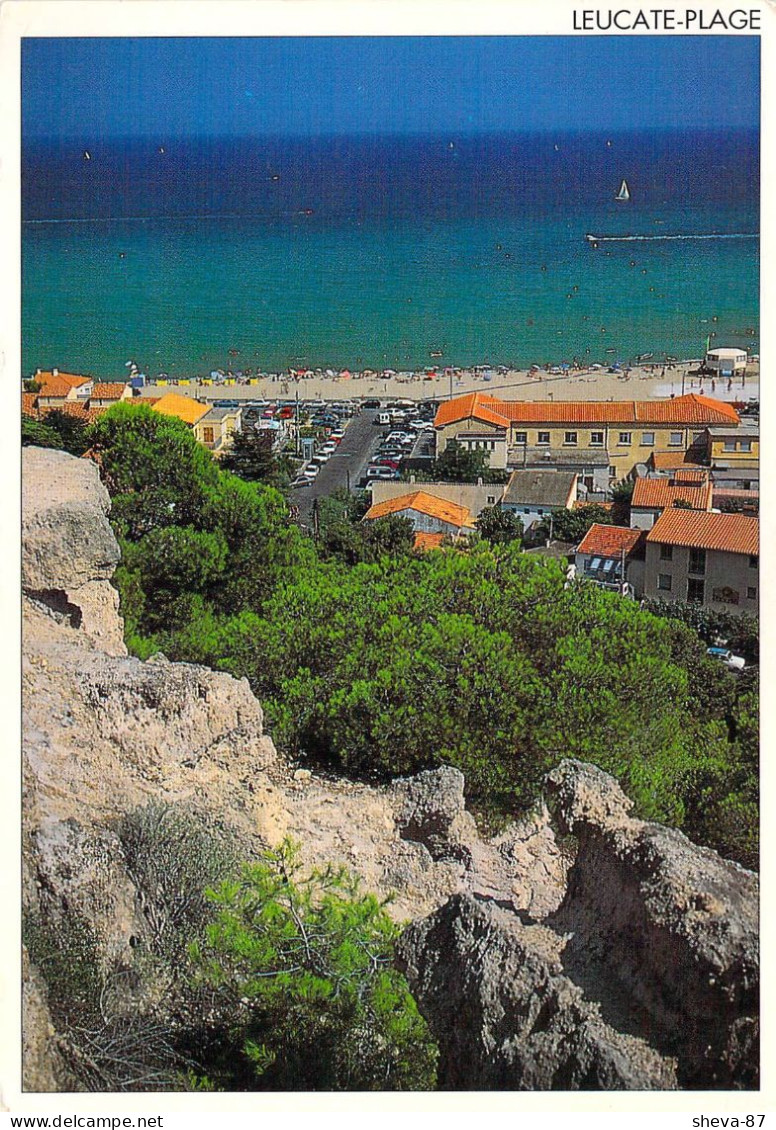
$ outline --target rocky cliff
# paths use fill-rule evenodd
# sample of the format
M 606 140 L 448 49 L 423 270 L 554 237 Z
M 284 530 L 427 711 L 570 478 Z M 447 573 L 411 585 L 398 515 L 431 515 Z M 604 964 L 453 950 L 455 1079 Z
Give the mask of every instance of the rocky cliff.
M 119 554 L 107 517 L 110 503 L 93 464 L 57 452 L 24 450 L 23 544 L 24 896 L 27 920 L 64 926 L 75 917 L 92 924 L 99 963 L 124 970 L 151 927 L 147 904 L 117 829 L 123 817 L 154 801 L 176 806 L 227 834 L 244 859 L 290 835 L 301 842 L 306 863 L 344 862 L 377 894 L 396 893 L 391 913 L 411 923 L 402 941 L 402 962 L 442 1049 L 442 1087 L 481 1088 L 752 1086 L 756 1069 L 756 877 L 694 846 L 677 833 L 630 818 L 628 801 L 611 779 L 588 766 L 565 763 L 548 779 L 546 804 L 493 840 L 483 840 L 466 810 L 461 773 L 445 767 L 381 789 L 321 777 L 285 763 L 263 730 L 262 710 L 245 680 L 156 656 L 146 664 L 126 655 L 112 576 Z M 73 1089 L 85 1084 L 48 1010 L 51 987 L 34 963 L 25 962 L 25 1087 L 37 1090 Z

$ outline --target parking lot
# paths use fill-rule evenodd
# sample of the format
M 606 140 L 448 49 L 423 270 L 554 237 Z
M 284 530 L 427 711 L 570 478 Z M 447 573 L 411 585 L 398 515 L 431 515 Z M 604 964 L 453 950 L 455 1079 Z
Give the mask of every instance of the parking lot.
M 406 460 L 417 454 L 426 455 L 434 437 L 428 425 L 433 418 L 433 407 L 386 406 L 384 402 L 378 407 L 363 408 L 342 427 L 322 427 L 322 441 L 317 446 L 318 456 L 305 468 L 310 483 L 304 481 L 304 470 L 291 491 L 292 502 L 298 509 L 301 523 L 309 525 L 316 500 L 330 495 L 340 487 L 354 492 L 375 478 L 397 479 Z M 340 441 L 328 440 L 328 433 L 339 431 L 343 432 Z

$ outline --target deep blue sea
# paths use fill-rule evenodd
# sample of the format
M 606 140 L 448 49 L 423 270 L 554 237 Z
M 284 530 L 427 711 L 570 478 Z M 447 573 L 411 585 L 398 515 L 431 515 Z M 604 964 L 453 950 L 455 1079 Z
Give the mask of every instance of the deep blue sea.
M 150 374 L 196 375 L 218 368 L 273 370 L 288 367 L 420 367 L 441 351 L 440 364 L 509 364 L 630 359 L 644 353 L 697 358 L 708 340 L 759 349 L 759 138 L 756 133 L 660 133 L 284 139 L 246 138 L 51 141 L 24 144 L 22 166 L 23 372 L 53 365 L 106 378 L 121 377 L 130 359 Z M 632 193 L 627 204 L 614 201 L 623 177 Z M 586 242 L 585 235 L 644 237 Z

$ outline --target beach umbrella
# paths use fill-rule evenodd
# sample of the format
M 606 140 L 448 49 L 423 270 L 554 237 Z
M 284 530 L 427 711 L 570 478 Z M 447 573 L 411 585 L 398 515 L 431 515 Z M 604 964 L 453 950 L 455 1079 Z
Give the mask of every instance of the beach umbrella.
M 351 374 L 349 370 L 345 369 L 339 372 L 340 377 L 344 379 L 351 379 Z

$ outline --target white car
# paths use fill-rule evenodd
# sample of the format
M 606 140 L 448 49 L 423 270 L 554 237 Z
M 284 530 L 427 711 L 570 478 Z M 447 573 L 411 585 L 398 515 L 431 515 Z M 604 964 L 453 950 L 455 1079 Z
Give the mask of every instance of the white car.
M 729 669 L 735 671 L 742 671 L 745 667 L 745 658 L 733 654 L 729 649 L 718 647 L 709 647 L 707 650 L 707 655 L 720 661 Z
M 302 477 L 308 480 L 312 480 L 317 476 L 319 469 L 319 465 L 308 465 L 302 473 Z
M 337 443 L 329 441 L 322 445 L 317 453 L 320 456 L 326 455 L 329 456 L 337 450 Z

